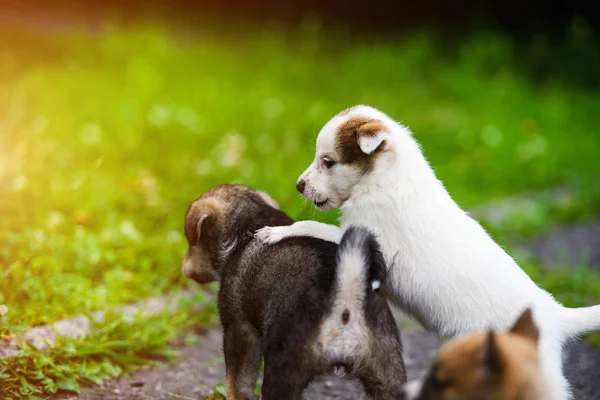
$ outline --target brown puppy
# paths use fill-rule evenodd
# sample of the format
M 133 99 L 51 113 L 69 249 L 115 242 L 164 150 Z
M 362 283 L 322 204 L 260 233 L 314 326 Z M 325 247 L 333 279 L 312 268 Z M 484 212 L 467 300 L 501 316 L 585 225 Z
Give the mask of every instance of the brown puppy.
M 450 342 L 443 346 L 422 387 L 419 394 L 407 397 L 420 400 L 545 400 L 545 386 L 541 377 L 538 360 L 538 331 L 533 320 L 531 309 L 526 309 L 509 332 L 503 333 L 499 332 L 477 333 Z
M 293 220 L 277 208 L 277 204 L 265 194 L 240 185 L 223 185 L 211 190 L 191 204 L 185 218 L 185 231 L 189 246 L 182 268 L 184 274 L 200 283 L 219 280 L 218 310 L 223 330 L 223 344 L 226 368 L 226 391 L 228 400 L 252 399 L 261 361 L 264 355 L 263 400 L 300 400 L 305 389 L 316 376 L 342 370 L 362 382 L 367 394 L 378 400 L 394 400 L 401 397 L 406 377 L 398 328 L 385 299 L 378 289 L 385 282 L 387 271 L 379 246 L 373 235 L 363 228 L 350 227 L 341 239 L 340 245 L 312 237 L 291 237 L 272 245 L 263 244 L 254 237 L 256 230 L 268 225 L 272 226 L 291 225 Z

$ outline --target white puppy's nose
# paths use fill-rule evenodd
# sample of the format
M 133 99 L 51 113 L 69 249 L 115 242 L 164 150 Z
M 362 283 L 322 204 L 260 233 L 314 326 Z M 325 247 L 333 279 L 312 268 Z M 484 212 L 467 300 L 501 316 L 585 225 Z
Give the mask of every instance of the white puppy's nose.
M 302 194 L 304 194 L 305 186 L 306 184 L 304 180 L 302 179 L 301 179 L 297 182 L 296 187 L 296 189 Z

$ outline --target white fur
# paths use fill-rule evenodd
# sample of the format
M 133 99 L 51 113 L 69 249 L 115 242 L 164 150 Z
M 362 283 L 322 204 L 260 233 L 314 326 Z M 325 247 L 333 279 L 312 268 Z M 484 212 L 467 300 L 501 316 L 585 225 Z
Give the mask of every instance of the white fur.
M 314 221 L 298 221 L 291 226 L 269 227 L 259 229 L 254 236 L 264 243 L 269 244 L 277 243 L 285 237 L 294 236 L 310 236 L 336 243 L 340 242 L 343 232 L 339 227 L 332 225 L 324 224 Z
M 362 152 L 366 154 L 370 154 L 374 151 L 380 146 L 383 141 L 387 139 L 387 132 L 380 132 L 378 135 L 374 136 L 369 135 L 359 136 L 357 139 L 358 144 Z
M 336 291 L 334 303 L 330 313 L 324 320 L 317 343 L 331 363 L 343 362 L 348 356 L 359 357 L 366 356 L 365 352 L 370 348 L 367 344 L 369 337 L 363 314 L 363 304 L 366 293 L 367 277 L 367 267 L 362 248 L 350 246 L 338 255 L 338 263 L 336 275 Z M 347 324 L 343 323 L 342 316 L 345 311 L 349 311 L 349 318 Z
M 570 399 L 568 384 L 562 373 L 561 351 L 565 341 L 583 332 L 600 329 L 600 306 L 577 309 L 567 309 L 534 283 L 516 263 L 487 233 L 482 227 L 457 205 L 435 175 L 409 130 L 378 110 L 365 106 L 358 106 L 342 116 L 336 116 L 325 125 L 318 136 L 315 160 L 301 176 L 306 183 L 305 196 L 314 202 L 325 202 L 320 209 L 341 208 L 341 230 L 316 222 L 300 222 L 288 227 L 266 228 L 258 234 L 265 240 L 276 241 L 286 236 L 307 234 L 339 242 L 344 229 L 353 224 L 365 225 L 377 235 L 388 264 L 397 253 L 391 268 L 387 291 L 392 301 L 415 318 L 426 328 L 446 339 L 471 332 L 492 329 L 506 330 L 527 306 L 534 307 L 541 332 L 540 349 L 542 369 L 547 379 L 552 400 Z M 374 171 L 360 176 L 349 167 L 340 164 L 326 171 L 319 162 L 324 155 L 335 155 L 335 135 L 340 125 L 352 116 L 366 116 L 382 121 L 387 128 L 385 140 L 388 151 L 378 154 Z
M 236 248 L 237 244 L 237 238 L 233 238 L 222 243 L 219 250 L 219 257 L 222 261 L 223 260 L 227 259 L 232 251 Z

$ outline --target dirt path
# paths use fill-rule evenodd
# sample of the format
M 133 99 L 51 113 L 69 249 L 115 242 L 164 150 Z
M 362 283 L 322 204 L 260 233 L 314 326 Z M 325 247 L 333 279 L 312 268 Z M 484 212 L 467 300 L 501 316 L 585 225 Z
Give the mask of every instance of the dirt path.
M 225 373 L 222 357 L 220 332 L 215 329 L 208 332 L 197 345 L 180 348 L 181 357 L 177 361 L 162 367 L 148 367 L 122 379 L 112 381 L 100 387 L 88 388 L 79 396 L 54 396 L 58 399 L 96 400 L 100 399 L 117 400 L 150 399 L 202 399 L 215 384 L 224 381 Z M 576 400 L 600 400 L 600 349 L 578 341 L 569 347 L 565 354 L 565 370 L 574 390 Z M 404 327 L 402 331 L 409 380 L 417 378 L 426 371 L 439 345 L 439 341 L 432 335 L 417 327 Z M 359 382 L 346 381 L 334 376 L 327 376 L 316 380 L 306 394 L 305 399 L 340 400 L 357 400 L 365 398 Z
M 202 399 L 215 384 L 224 381 L 225 373 L 221 349 L 221 334 L 216 328 L 208 332 L 197 345 L 180 348 L 181 358 L 175 362 L 162 368 L 157 367 L 143 369 L 125 378 L 112 381 L 100 387 L 86 389 L 81 396 L 60 396 L 55 398 L 84 400 L 107 399 L 121 400 L 142 399 Z M 438 347 L 439 341 L 433 336 L 416 327 L 409 327 L 402 330 L 404 345 L 404 354 L 408 372 L 409 380 L 417 378 L 428 366 Z M 363 399 L 364 395 L 361 385 L 357 382 L 344 380 L 334 376 L 326 376 L 316 380 L 307 391 L 305 398 L 331 400 L 335 399 L 346 400 Z

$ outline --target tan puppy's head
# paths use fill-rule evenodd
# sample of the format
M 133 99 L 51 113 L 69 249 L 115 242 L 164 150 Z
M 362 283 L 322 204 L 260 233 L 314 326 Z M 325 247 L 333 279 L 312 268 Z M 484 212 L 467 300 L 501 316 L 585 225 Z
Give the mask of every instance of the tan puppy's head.
M 415 398 L 422 400 L 543 400 L 543 386 L 538 363 L 538 330 L 534 323 L 531 309 L 526 309 L 508 333 L 494 332 L 473 334 L 450 342 L 443 346 L 421 389 L 421 393 Z
M 182 263 L 182 271 L 183 275 L 202 284 L 208 283 L 219 279 L 219 275 L 213 264 L 211 251 L 222 246 L 221 239 L 228 217 L 233 210 L 243 207 L 245 201 L 257 196 L 268 205 L 278 209 L 278 204 L 270 197 L 266 193 L 252 189 L 242 185 L 221 185 L 207 192 L 193 202 L 188 209 L 185 216 L 184 227 L 185 233 L 188 243 L 188 248 Z

